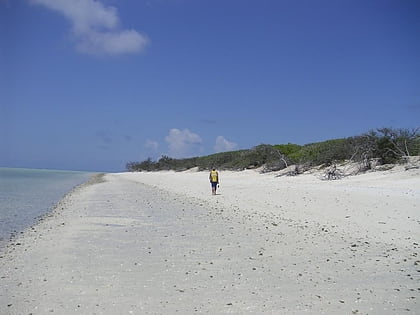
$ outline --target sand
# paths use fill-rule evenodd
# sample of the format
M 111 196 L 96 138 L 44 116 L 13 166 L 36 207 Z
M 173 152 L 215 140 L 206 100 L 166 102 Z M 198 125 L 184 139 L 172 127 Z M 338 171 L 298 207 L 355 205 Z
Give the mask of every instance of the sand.
M 0 255 L 0 314 L 227 314 L 420 314 L 420 170 L 395 168 L 389 171 L 369 173 L 333 181 L 321 180 L 319 173 L 289 177 L 271 173 L 261 174 L 253 170 L 238 172 L 220 172 L 221 184 L 217 195 L 212 197 L 207 171 L 105 174 L 104 180 L 82 186 L 66 196 L 52 213 L 13 240 Z

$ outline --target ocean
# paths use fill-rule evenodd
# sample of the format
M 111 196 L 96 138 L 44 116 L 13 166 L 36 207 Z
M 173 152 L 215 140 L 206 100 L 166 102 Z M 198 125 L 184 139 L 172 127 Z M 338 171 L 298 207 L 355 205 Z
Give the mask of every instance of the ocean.
M 83 172 L 30 169 L 0 168 L 0 248 L 4 247 L 7 242 L 13 234 L 17 234 L 37 222 L 37 218 L 49 212 L 59 201 L 62 197 L 76 186 L 88 180 L 93 173 Z

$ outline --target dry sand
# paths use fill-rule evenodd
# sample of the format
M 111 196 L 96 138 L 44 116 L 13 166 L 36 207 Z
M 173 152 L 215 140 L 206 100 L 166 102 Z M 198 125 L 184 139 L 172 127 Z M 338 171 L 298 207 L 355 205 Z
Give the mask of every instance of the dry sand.
M 234 172 L 220 172 L 221 180 L 219 194 L 212 197 L 207 171 L 107 174 L 104 181 L 80 187 L 63 199 L 54 212 L 11 242 L 0 256 L 0 314 L 225 314 L 420 314 L 420 169 L 407 170 L 394 170 L 354 176 L 337 181 L 322 181 L 316 173 L 293 177 L 276 177 L 276 173 L 260 174 L 254 171 Z

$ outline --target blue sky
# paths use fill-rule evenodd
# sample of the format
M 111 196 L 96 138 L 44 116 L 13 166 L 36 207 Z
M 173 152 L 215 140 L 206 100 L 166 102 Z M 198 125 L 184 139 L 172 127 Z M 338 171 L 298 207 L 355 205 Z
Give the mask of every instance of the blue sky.
M 149 157 L 156 159 L 163 155 L 179 158 L 247 148 L 263 143 L 277 144 L 290 142 L 300 144 L 358 135 L 379 127 L 411 128 L 420 127 L 420 2 L 416 0 L 103 0 L 0 0 L 0 166 L 101 171 L 122 171 L 128 161 L 141 161 Z

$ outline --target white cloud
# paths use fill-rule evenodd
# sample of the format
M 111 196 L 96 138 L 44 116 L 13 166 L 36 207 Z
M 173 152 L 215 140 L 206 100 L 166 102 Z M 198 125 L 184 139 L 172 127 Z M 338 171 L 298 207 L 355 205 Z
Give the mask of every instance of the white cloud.
M 170 130 L 168 135 L 165 139 L 169 146 L 169 152 L 171 157 L 178 158 L 182 158 L 188 156 L 197 151 L 202 142 L 202 140 L 200 136 L 192 132 L 187 129 L 181 130 L 175 128 Z
M 115 55 L 129 53 L 135 53 L 141 51 L 143 47 L 147 44 L 147 39 L 143 37 L 134 30 L 126 30 L 118 32 L 98 32 L 92 31 L 79 38 L 79 40 L 76 46 L 79 52 L 90 54 L 100 54 Z
M 229 141 L 222 136 L 218 136 L 216 139 L 216 142 L 214 148 L 215 152 L 219 152 L 230 151 L 235 149 L 239 146 L 236 143 Z
M 79 52 L 96 55 L 116 55 L 120 54 L 141 52 L 148 45 L 149 41 L 147 37 L 134 30 L 121 29 L 117 10 L 115 7 L 105 6 L 99 1 L 95 0 L 29 0 L 35 4 L 42 5 L 50 9 L 58 12 L 65 16 L 72 24 L 72 30 L 76 40 L 76 47 Z

